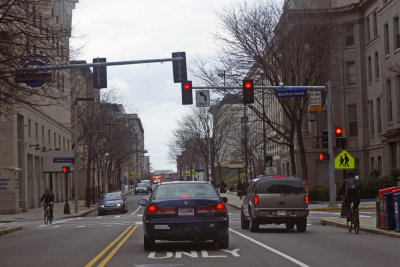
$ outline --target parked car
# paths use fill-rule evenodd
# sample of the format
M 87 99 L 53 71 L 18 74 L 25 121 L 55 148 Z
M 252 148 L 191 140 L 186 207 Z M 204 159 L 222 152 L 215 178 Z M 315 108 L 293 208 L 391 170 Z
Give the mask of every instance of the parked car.
M 307 225 L 307 218 L 309 213 L 308 206 L 308 196 L 304 186 L 300 178 L 288 176 L 268 176 L 257 178 L 251 181 L 248 187 L 247 194 L 242 201 L 241 210 L 241 228 L 246 229 L 250 228 L 250 231 L 254 232 L 258 231 L 260 224 L 286 224 L 286 229 L 293 229 L 295 224 L 298 232 L 305 232 Z
M 212 240 L 216 243 L 223 249 L 228 248 L 229 244 L 229 217 L 225 203 L 227 198 L 221 198 L 212 184 L 208 182 L 200 181 L 176 181 L 172 182 L 165 182 L 158 184 L 148 201 L 147 199 L 138 200 L 139 205 L 145 206 L 143 217 L 144 235 L 144 250 L 150 250 L 154 249 L 156 240 L 179 241 L 187 240 L 192 241 L 201 241 Z
M 148 187 L 148 191 L 150 192 L 154 191 L 152 189 L 152 185 L 151 180 L 141 180 L 141 183 L 145 183 L 147 186 Z
M 145 193 L 147 195 L 149 192 L 148 185 L 144 183 L 138 183 L 135 188 L 135 195 L 137 195 L 139 193 Z
M 129 210 L 128 209 L 126 201 L 127 198 L 121 193 L 123 192 L 114 192 L 110 193 L 106 193 L 102 195 L 98 202 L 98 215 L 100 216 L 104 214 L 109 213 L 118 212 L 125 213 Z

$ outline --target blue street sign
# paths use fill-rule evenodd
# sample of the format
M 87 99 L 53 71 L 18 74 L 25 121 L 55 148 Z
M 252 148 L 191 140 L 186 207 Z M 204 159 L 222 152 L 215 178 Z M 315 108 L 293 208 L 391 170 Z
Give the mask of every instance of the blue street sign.
M 200 169 L 195 169 L 195 172 L 204 172 L 204 168 L 198 168 Z
M 74 157 L 54 157 L 53 159 L 53 163 L 74 163 Z
M 279 98 L 297 97 L 302 97 L 306 96 L 306 89 L 304 88 L 292 88 L 290 89 L 276 89 L 275 94 L 276 92 L 276 97 Z

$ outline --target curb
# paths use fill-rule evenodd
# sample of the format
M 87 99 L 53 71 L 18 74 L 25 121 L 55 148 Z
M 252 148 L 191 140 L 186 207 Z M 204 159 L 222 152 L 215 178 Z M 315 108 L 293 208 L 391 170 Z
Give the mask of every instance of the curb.
M 383 235 L 389 237 L 400 238 L 400 234 L 395 233 L 388 231 L 376 229 L 373 229 L 360 226 L 360 231 L 362 231 L 368 233 Z M 347 225 L 343 224 L 344 223 L 333 222 L 325 219 L 321 219 L 321 225 L 326 226 L 326 225 L 340 227 L 346 229 L 347 229 Z
M 0 230 L 0 236 L 4 235 L 18 231 L 23 230 L 23 227 L 16 227 L 14 228 L 9 228 L 4 230 Z
M 309 208 L 310 211 L 316 211 L 333 210 L 341 210 L 341 208 L 339 207 L 328 207 L 324 208 Z M 376 207 L 374 206 L 367 206 L 363 207 L 359 207 L 359 210 L 376 209 Z

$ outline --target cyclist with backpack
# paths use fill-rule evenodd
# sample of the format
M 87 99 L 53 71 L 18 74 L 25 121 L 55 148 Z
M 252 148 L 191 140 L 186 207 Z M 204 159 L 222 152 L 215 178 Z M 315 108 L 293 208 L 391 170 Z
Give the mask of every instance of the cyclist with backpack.
M 339 197 L 340 196 L 344 195 L 345 197 L 344 204 L 346 207 L 345 212 L 346 210 L 346 216 L 349 221 L 349 217 L 351 204 L 353 202 L 354 207 L 358 210 L 358 207 L 360 203 L 360 201 L 361 193 L 360 195 L 361 185 L 358 179 L 358 177 L 355 177 L 354 173 L 350 172 L 347 175 L 347 177 L 343 182 L 338 192 Z

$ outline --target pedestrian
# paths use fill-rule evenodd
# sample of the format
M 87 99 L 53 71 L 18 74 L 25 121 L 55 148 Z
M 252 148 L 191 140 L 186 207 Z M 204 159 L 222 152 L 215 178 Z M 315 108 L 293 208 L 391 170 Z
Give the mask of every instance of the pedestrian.
M 239 180 L 237 187 L 237 195 L 238 195 L 241 200 L 242 198 L 242 197 L 245 187 L 243 181 L 241 180 L 243 179 Z
M 121 189 L 122 193 L 124 193 L 125 185 L 123 182 L 121 185 Z
M 222 181 L 220 185 L 220 193 L 226 193 L 226 185 L 224 181 L 222 179 Z

